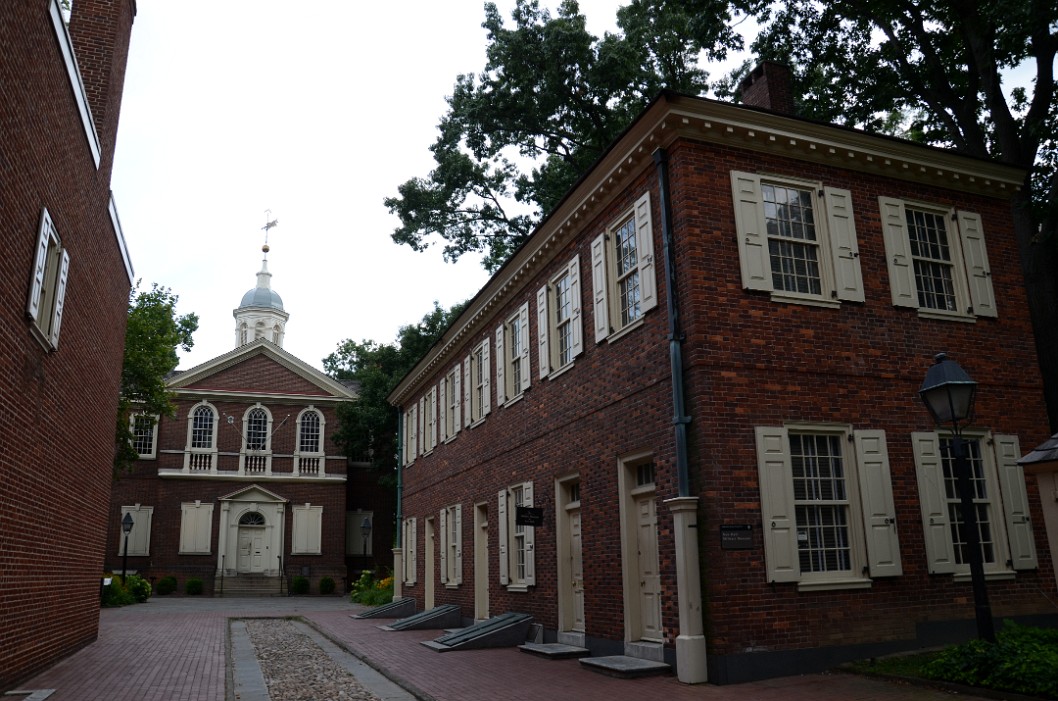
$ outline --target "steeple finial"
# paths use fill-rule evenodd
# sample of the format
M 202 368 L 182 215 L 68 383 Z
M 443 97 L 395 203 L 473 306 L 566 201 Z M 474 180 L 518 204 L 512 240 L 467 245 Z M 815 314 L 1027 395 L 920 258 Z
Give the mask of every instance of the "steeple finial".
M 265 233 L 264 245 L 261 247 L 266 259 L 269 251 L 268 240 L 268 233 L 270 229 L 278 225 L 278 219 L 271 219 L 271 209 L 265 209 L 266 219 L 266 224 L 262 229 Z

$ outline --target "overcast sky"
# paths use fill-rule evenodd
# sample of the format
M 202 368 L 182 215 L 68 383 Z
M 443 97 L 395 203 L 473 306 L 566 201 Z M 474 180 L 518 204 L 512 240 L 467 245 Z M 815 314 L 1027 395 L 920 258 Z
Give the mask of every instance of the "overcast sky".
M 259 0 L 249 4 L 225 0 L 140 1 L 133 29 L 121 115 L 112 187 L 136 273 L 146 288 L 157 282 L 179 295 L 178 313 L 196 312 L 201 320 L 192 353 L 180 355 L 184 370 L 235 348 L 233 309 L 257 281 L 267 209 L 279 224 L 269 232 L 271 282 L 289 314 L 284 348 L 317 368 L 344 338 L 393 342 L 399 326 L 419 321 L 436 299 L 444 308 L 472 296 L 488 279 L 477 258 L 467 257 L 456 265 L 444 263 L 438 246 L 420 254 L 389 239 L 398 222 L 382 204 L 406 179 L 429 174 L 437 124 L 458 73 L 480 72 L 485 62 L 484 0 L 366 2 Z M 581 8 L 596 36 L 616 26 L 614 0 L 581 0 Z M 508 23 L 513 0 L 497 2 Z M 542 0 L 541 6 L 557 8 L 558 0 Z

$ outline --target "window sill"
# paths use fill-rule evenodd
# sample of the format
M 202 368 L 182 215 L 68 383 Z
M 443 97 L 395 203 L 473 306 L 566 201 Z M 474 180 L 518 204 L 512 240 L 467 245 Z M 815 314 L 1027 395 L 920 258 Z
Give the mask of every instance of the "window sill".
M 523 583 L 521 584 L 510 584 L 506 586 L 507 591 L 514 593 L 528 593 L 529 589 L 529 585 Z
M 516 396 L 506 401 L 502 406 L 505 408 L 509 407 L 516 403 L 520 401 L 524 398 L 524 391 Z
M 608 343 L 613 343 L 638 328 L 644 325 L 644 317 L 642 316 L 619 330 L 612 333 L 606 337 L 605 341 Z
M 798 583 L 798 591 L 816 591 L 860 589 L 870 589 L 873 583 L 871 579 L 850 578 L 848 579 L 833 579 L 827 580 L 803 581 Z
M 917 311 L 919 318 L 942 320 L 965 323 L 976 323 L 976 316 L 954 312 L 947 312 L 939 310 L 920 308 Z
M 449 590 L 455 590 L 459 589 L 460 585 L 461 584 L 453 584 L 445 583 L 445 588 Z
M 997 581 L 1013 581 L 1016 577 L 1016 573 L 1012 570 L 985 572 L 985 580 L 990 582 Z M 972 581 L 972 577 L 969 571 L 964 572 L 958 572 L 953 575 L 953 581 L 960 583 L 968 583 Z
M 777 292 L 773 291 L 771 294 L 771 300 L 775 302 L 799 304 L 824 308 L 830 308 L 835 309 L 840 308 L 841 302 L 837 300 L 831 300 L 820 297 L 803 295 L 804 296 L 786 292 Z
M 558 369 L 550 372 L 545 379 L 549 379 L 553 380 L 560 376 L 564 374 L 573 368 L 574 363 L 571 361 Z
M 477 427 L 484 423 L 486 417 L 482 416 L 481 418 L 475 420 L 465 428 L 472 429 Z

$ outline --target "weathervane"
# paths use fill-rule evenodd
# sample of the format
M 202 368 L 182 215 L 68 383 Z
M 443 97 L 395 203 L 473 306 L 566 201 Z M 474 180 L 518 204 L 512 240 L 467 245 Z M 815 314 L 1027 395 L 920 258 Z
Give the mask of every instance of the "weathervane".
M 271 219 L 271 209 L 265 209 L 266 219 L 266 224 L 261 228 L 265 233 L 265 240 L 263 248 L 263 252 L 267 253 L 269 249 L 268 244 L 268 233 L 270 229 L 278 225 L 278 219 Z

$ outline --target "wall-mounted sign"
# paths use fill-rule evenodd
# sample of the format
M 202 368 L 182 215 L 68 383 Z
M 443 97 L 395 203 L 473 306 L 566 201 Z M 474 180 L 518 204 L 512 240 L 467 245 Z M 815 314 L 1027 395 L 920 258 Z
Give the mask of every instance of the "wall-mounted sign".
M 515 521 L 516 525 L 537 527 L 543 525 L 543 509 L 539 508 L 518 506 L 516 508 Z
M 724 550 L 754 549 L 753 534 L 753 529 L 752 525 L 744 524 L 739 525 L 720 525 L 721 545 Z

